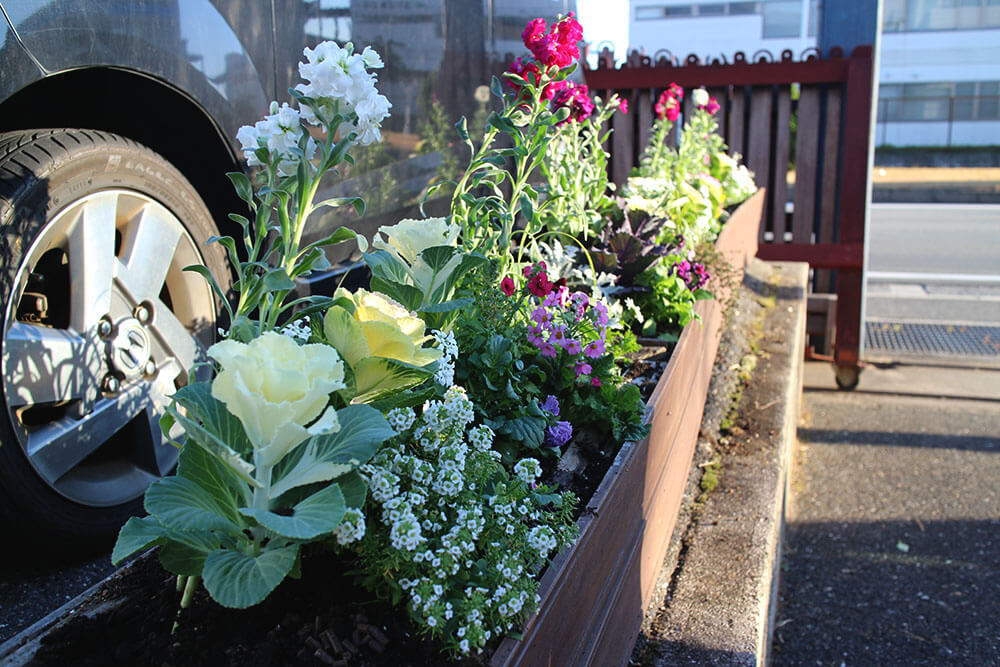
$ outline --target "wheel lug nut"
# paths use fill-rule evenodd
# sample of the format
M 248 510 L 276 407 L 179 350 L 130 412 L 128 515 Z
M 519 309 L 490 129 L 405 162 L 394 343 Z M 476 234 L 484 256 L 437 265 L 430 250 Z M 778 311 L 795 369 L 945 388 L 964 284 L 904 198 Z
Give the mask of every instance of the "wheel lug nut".
M 148 308 L 143 305 L 139 305 L 136 309 L 134 314 L 136 319 L 142 324 L 146 324 L 150 320 L 151 314 Z
M 113 394 L 118 392 L 120 388 L 120 383 L 117 377 L 110 374 L 104 377 L 102 384 L 102 388 L 105 393 Z
M 97 331 L 100 337 L 105 338 L 109 337 L 112 333 L 113 327 L 112 323 L 106 318 L 102 318 L 99 322 L 97 326 Z
M 155 374 L 157 369 L 154 360 L 150 360 L 145 363 L 144 369 L 144 373 L 147 377 L 151 377 Z

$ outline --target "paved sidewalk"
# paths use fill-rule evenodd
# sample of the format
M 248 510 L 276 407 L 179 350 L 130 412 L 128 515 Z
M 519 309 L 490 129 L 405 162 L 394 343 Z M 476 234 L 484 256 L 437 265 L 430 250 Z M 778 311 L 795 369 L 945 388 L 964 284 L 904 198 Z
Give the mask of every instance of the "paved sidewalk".
M 786 518 L 786 538 L 772 656 L 774 665 L 1000 665 L 1000 400 L 1000 370 L 912 365 L 867 368 L 855 392 L 836 392 L 832 372 L 826 364 L 811 362 L 806 364 L 799 435 Z

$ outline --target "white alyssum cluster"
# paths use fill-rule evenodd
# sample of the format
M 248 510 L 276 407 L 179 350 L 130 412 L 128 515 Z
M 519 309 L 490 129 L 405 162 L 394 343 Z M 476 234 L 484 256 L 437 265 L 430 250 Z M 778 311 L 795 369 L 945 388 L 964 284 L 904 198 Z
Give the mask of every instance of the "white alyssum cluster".
M 432 333 L 437 344 L 438 349 L 442 351 L 442 356 L 438 363 L 438 369 L 434 376 L 435 381 L 440 385 L 444 387 L 451 387 L 454 383 L 455 361 L 458 356 L 458 346 L 453 332 L 445 332 L 438 330 L 433 330 Z
M 282 334 L 288 336 L 301 343 L 308 343 L 312 333 L 308 319 L 304 318 L 300 318 L 289 323 L 283 326 L 280 332 Z
M 355 508 L 348 508 L 345 513 L 341 523 L 334 531 L 334 535 L 338 543 L 343 545 L 358 541 L 364 537 L 366 530 L 365 518 L 362 512 Z
M 390 411 L 387 419 L 400 436 L 360 469 L 381 512 L 369 529 L 374 545 L 389 541 L 391 552 L 380 546 L 381 556 L 365 551 L 368 568 L 381 572 L 392 566 L 413 618 L 453 650 L 464 655 L 481 648 L 490 637 L 508 630 L 537 604 L 537 582 L 534 577 L 552 551 L 572 538 L 574 528 L 566 513 L 541 505 L 534 488 L 541 470 L 537 459 L 524 459 L 515 465 L 514 476 L 506 478 L 493 445 L 494 432 L 485 425 L 474 425 L 475 409 L 463 388 L 452 385 L 440 400 L 427 401 L 416 416 L 409 408 Z

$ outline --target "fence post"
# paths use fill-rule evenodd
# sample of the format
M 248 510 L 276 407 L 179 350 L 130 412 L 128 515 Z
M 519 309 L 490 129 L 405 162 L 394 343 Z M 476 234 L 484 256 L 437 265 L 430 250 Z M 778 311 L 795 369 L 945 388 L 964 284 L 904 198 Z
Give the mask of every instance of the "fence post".
M 868 257 L 867 238 L 869 225 L 876 114 L 878 57 L 881 34 L 882 2 L 878 0 L 844 0 L 836 3 L 824 3 L 819 49 L 826 52 L 835 45 L 841 45 L 851 56 L 845 92 L 847 100 L 845 108 L 844 143 L 841 168 L 842 205 L 839 218 L 839 242 L 843 244 L 861 243 L 863 256 L 861 269 L 840 269 L 837 275 L 837 326 L 834 348 L 834 363 L 837 383 L 841 388 L 852 389 L 857 385 L 864 342 L 863 330 L 865 319 L 865 284 L 864 273 Z M 871 49 L 863 59 L 861 51 Z

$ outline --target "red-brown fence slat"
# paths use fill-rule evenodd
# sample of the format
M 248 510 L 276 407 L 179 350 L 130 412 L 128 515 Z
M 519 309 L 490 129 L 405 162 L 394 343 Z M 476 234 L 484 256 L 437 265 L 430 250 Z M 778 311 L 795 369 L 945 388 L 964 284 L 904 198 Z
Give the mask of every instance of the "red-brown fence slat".
M 784 85 L 778 87 L 776 99 L 777 112 L 776 117 L 776 126 L 774 138 L 774 158 L 772 180 L 772 210 L 771 215 L 774 234 L 774 242 L 779 243 L 784 242 L 787 225 L 786 203 L 788 198 L 787 176 L 790 151 L 790 121 L 791 109 L 790 86 Z
M 755 173 L 756 181 L 759 187 L 768 188 L 768 201 L 774 199 L 770 190 L 769 178 L 771 170 L 772 124 L 772 91 L 771 86 L 754 87 L 751 93 L 750 121 L 747 133 L 748 145 L 746 161 L 750 169 Z M 773 231 L 771 216 L 767 214 L 771 207 L 765 205 L 765 218 L 766 224 L 761 224 L 760 239 L 764 239 L 765 228 L 769 231 Z
M 650 89 L 639 89 L 637 97 L 635 100 L 634 106 L 630 104 L 629 111 L 635 115 L 635 119 L 638 125 L 638 145 L 639 155 L 641 155 L 643 149 L 648 145 L 652 130 L 652 126 L 654 118 L 652 95 Z
M 728 123 L 729 127 L 729 133 L 727 137 L 730 155 L 746 155 L 747 151 L 745 141 L 746 92 L 744 86 L 734 84 L 730 101 L 730 110 Z
M 612 120 L 614 131 L 610 138 L 612 149 L 612 181 L 619 185 L 623 184 L 627 178 L 633 166 L 636 157 L 633 150 L 634 134 L 632 130 L 632 117 L 625 114 L 614 114 Z
M 715 97 L 720 109 L 716 112 L 715 117 L 718 124 L 718 134 L 728 143 L 728 125 L 727 121 L 729 108 L 728 91 L 728 86 L 722 87 L 714 87 L 708 90 L 711 97 Z
M 830 243 L 834 241 L 836 234 L 838 159 L 840 144 L 840 126 L 842 98 L 840 85 L 828 85 L 826 89 L 826 111 L 823 145 L 823 164 L 821 172 L 820 203 L 820 212 L 816 243 Z M 832 275 L 829 270 L 816 270 L 814 278 L 814 291 L 827 293 L 832 290 Z
M 794 243 L 808 243 L 812 241 L 813 229 L 816 214 L 817 160 L 819 152 L 820 106 L 821 89 L 815 85 L 802 86 L 798 103 L 796 133 L 794 203 L 792 223 L 792 239 Z

